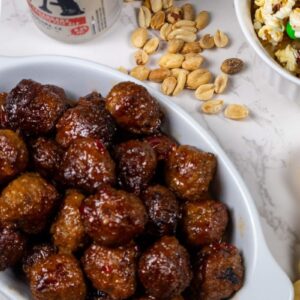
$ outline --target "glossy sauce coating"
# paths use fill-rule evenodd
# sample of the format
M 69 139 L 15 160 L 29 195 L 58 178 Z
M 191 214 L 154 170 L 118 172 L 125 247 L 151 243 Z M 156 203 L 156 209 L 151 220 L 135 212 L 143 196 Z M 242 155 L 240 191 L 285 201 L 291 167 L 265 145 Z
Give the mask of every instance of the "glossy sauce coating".
M 180 215 L 178 202 L 174 194 L 169 190 L 163 186 L 156 185 L 154 186 L 150 186 L 142 193 L 141 197 L 146 207 L 149 218 L 149 222 L 147 224 L 147 232 L 155 236 L 172 235 L 176 233 L 176 229 L 178 220 Z
M 99 140 L 90 138 L 76 138 L 70 145 L 63 157 L 63 160 L 60 166 L 60 173 L 64 183 L 67 186 L 82 189 L 88 192 L 93 192 L 101 186 L 105 184 L 114 184 L 115 180 L 115 165 L 104 145 Z
M 192 278 L 192 273 L 189 259 L 189 255 L 186 249 L 182 246 L 179 243 L 175 237 L 164 236 L 145 252 L 142 255 L 139 262 L 139 277 L 147 293 L 152 296 L 159 299 L 169 299 L 182 293 L 189 285 Z
M 85 253 L 82 262 L 85 271 L 89 279 L 91 280 L 94 287 L 108 294 L 113 299 L 126 299 L 134 294 L 136 286 L 136 262 L 137 250 L 135 245 L 132 243 L 129 245 L 117 248 L 108 248 L 94 244 Z
M 116 127 L 114 121 L 107 110 L 105 108 L 105 103 L 100 94 L 95 92 L 85 97 L 81 98 L 76 106 L 68 109 L 60 119 L 56 126 L 57 129 L 56 140 L 61 146 L 65 148 L 69 146 L 72 141 L 79 137 L 88 137 L 98 139 L 107 147 L 111 145 L 116 131 Z
M 48 85 L 42 85 L 34 81 L 23 79 L 8 95 L 6 101 L 6 110 L 10 126 L 14 129 L 21 129 L 21 131 L 27 135 L 36 135 L 49 133 L 54 127 L 56 123 L 67 107 L 66 102 L 66 97 L 63 89 L 56 86 Z
M 124 191 L 114 189 L 108 186 L 100 189 L 96 194 L 85 199 L 82 204 L 81 209 L 81 213 L 86 233 L 99 244 L 107 246 L 113 246 L 124 245 L 143 232 L 147 219 L 146 210 L 141 200 L 133 194 L 128 193 Z
M 81 245 L 83 241 L 85 233 L 84 232 L 83 222 L 82 222 L 79 208 L 85 196 L 79 192 L 75 190 L 69 190 L 66 194 L 63 205 L 54 223 L 52 224 L 51 231 L 52 236 L 54 245 L 55 245 L 59 248 L 60 252 L 71 253 L 77 250 Z
M 138 134 L 150 134 L 156 132 L 159 128 L 162 122 L 162 114 L 159 105 L 153 97 L 148 92 L 145 88 L 132 82 L 121 82 L 113 87 L 107 97 L 106 103 L 106 107 L 119 126 L 130 132 Z
M 179 146 L 177 149 L 171 152 L 166 163 L 165 178 L 167 186 L 180 198 L 186 200 L 195 201 L 200 200 L 207 191 L 215 173 L 217 163 L 216 158 L 213 154 L 201 151 L 191 146 Z
M 0 272 L 7 268 L 15 266 L 17 262 L 21 259 L 25 251 L 26 241 L 25 237 L 23 235 L 17 228 L 14 224 L 0 224 Z
M 63 155 L 63 151 L 59 145 L 53 140 L 42 137 L 40 137 L 31 143 L 31 154 L 35 169 L 37 171 L 42 175 L 46 177 L 56 178 Z
M 242 264 L 242 259 L 237 248 L 230 244 L 222 243 L 220 244 L 213 244 L 207 247 L 203 248 L 199 255 L 199 266 L 196 271 L 193 284 L 196 289 L 201 300 L 220 300 L 229 298 L 242 287 L 244 274 L 244 268 Z
M 36 173 L 25 173 L 14 180 L 3 190 L 0 199 L 0 221 L 9 222 L 16 222 L 23 231 L 30 234 L 34 234 L 43 230 L 54 207 L 58 200 L 59 196 L 55 188 L 49 183 Z
M 6 101 L 7 93 L 0 93 L 0 129 L 4 129 L 8 128 L 8 118 L 6 112 L 5 105 L 6 107 Z
M 0 185 L 6 182 L 25 170 L 27 166 L 28 162 L 28 152 L 27 147 L 22 138 L 18 134 L 11 130 L 0 130 Z
M 195 246 L 198 246 L 220 241 L 224 233 L 228 223 L 228 214 L 226 206 L 222 203 L 217 201 L 211 200 L 206 200 L 199 202 L 189 202 L 184 204 L 183 209 L 183 215 L 182 226 L 185 237 L 188 243 Z
M 76 259 L 71 256 L 64 254 L 55 254 L 33 265 L 29 272 L 29 281 L 30 287 L 34 300 L 84 300 L 86 295 L 86 288 L 82 272 Z
M 147 142 L 143 142 L 138 140 L 131 140 L 117 146 L 116 151 L 116 155 L 118 178 L 118 182 L 121 187 L 130 192 L 134 192 L 135 194 L 139 195 L 142 189 L 146 187 L 154 175 L 157 163 L 156 155 L 154 151 Z

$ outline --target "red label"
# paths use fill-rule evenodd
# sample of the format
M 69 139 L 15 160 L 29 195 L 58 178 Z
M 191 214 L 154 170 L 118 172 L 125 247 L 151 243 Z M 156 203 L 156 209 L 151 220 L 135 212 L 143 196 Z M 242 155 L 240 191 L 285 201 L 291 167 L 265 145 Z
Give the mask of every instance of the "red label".
M 85 25 L 81 25 L 83 26 L 74 27 L 76 28 L 71 29 L 71 34 L 73 35 L 80 36 L 78 35 L 83 35 L 89 31 L 89 26 Z
M 47 14 L 43 12 L 37 8 L 28 0 L 28 3 L 33 13 L 40 18 L 49 23 L 53 24 L 67 27 L 70 26 L 76 26 L 83 25 L 87 23 L 86 18 L 85 16 L 72 18 L 65 19 L 67 18 L 54 17 Z M 84 33 L 86 33 L 89 29 L 89 28 L 85 31 Z M 89 26 L 85 26 L 83 27 L 87 27 Z M 84 26 L 79 26 L 82 27 Z

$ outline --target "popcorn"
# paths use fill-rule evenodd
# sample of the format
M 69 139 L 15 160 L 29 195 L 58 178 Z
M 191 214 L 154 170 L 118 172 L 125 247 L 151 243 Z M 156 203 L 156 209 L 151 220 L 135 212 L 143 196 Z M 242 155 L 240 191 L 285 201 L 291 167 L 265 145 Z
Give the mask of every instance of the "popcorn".
M 275 46 L 276 45 L 283 40 L 283 31 L 279 30 L 268 25 L 265 25 L 261 27 L 258 32 L 258 36 L 263 40 L 265 40 L 269 42 Z
M 295 73 L 299 73 L 300 70 L 299 69 L 297 62 L 298 55 L 298 51 L 295 49 L 290 45 L 288 45 L 285 49 L 279 50 L 275 53 L 275 55 L 280 63 L 285 66 L 285 68 L 291 72 Z

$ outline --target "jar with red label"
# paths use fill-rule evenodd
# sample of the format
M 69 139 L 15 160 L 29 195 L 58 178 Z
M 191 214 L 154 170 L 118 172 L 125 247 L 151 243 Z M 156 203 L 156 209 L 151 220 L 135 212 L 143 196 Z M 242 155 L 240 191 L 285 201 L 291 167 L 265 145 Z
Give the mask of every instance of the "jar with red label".
M 65 42 L 74 43 L 89 40 L 101 34 L 111 27 L 117 20 L 121 12 L 123 0 L 27 0 L 34 20 L 39 29 L 48 35 L 58 40 Z

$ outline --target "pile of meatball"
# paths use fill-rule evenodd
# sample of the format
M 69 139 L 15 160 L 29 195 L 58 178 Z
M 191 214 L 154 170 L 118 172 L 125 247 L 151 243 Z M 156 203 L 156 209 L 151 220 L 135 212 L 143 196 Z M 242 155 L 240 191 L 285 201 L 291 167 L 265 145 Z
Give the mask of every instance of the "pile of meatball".
M 40 300 L 178 300 L 182 299 L 211 300 L 228 299 L 243 286 L 244 269 L 241 255 L 235 246 L 226 242 L 226 234 L 230 215 L 225 204 L 214 199 L 211 188 L 217 165 L 216 156 L 190 146 L 180 145 L 172 138 L 163 133 L 164 115 L 158 103 L 144 87 L 131 82 L 121 82 L 113 87 L 105 99 L 96 91 L 74 102 L 69 99 L 62 88 L 52 85 L 44 85 L 31 80 L 22 80 L 9 92 L 0 95 L 0 271 L 11 267 L 17 275 L 28 283 L 34 300 Z

